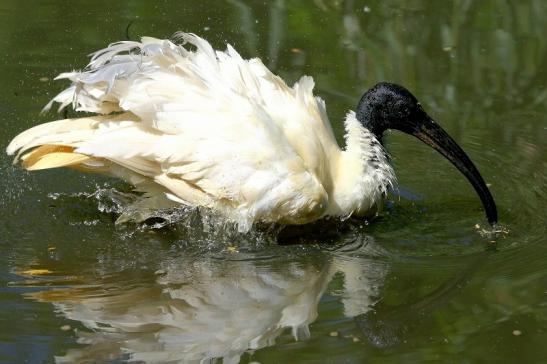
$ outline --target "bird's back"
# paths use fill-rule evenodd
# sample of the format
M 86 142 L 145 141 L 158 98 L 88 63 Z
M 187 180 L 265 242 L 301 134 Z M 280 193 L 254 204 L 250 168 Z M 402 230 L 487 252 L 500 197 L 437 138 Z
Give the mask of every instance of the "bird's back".
M 244 231 L 257 220 L 298 224 L 315 220 L 325 212 L 332 183 L 330 155 L 340 152 L 327 118 L 323 102 L 312 94 L 313 80 L 305 76 L 291 88 L 271 72 L 258 59 L 244 60 L 230 45 L 225 52 L 215 51 L 208 42 L 192 34 L 179 34 L 179 39 L 196 50 L 165 40 L 144 37 L 141 42 L 119 42 L 93 54 L 90 64 L 84 71 L 65 73 L 57 77 L 72 80 L 72 85 L 52 100 L 64 107 L 72 103 L 76 110 L 95 113 L 100 115 L 81 119 L 63 120 L 38 126 L 17 136 L 8 147 L 9 154 L 19 151 L 28 169 L 71 166 L 86 170 L 108 173 L 124 178 L 143 190 L 153 190 L 183 204 L 211 207 L 239 223 Z

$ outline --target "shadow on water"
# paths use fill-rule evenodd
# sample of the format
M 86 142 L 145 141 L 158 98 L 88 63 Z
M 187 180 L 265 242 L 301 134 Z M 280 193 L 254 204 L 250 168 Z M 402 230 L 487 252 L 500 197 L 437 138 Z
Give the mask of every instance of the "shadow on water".
M 295 340 L 305 340 L 310 338 L 309 326 L 317 317 L 318 304 L 327 286 L 337 272 L 342 272 L 349 277 L 357 275 L 361 277 L 358 281 L 347 281 L 345 287 L 347 304 L 360 307 L 360 313 L 369 310 L 377 299 L 383 278 L 388 270 L 388 262 L 373 259 L 377 253 L 372 239 L 366 238 L 352 246 L 338 245 L 325 250 L 318 246 L 268 247 L 253 252 L 236 247 L 221 252 L 215 251 L 198 259 L 184 249 L 169 249 L 163 254 L 158 254 L 153 265 L 148 259 L 148 269 L 117 270 L 117 266 L 124 266 L 119 257 L 112 261 L 106 256 L 102 256 L 100 262 L 74 273 L 74 283 L 70 282 L 70 274 L 57 278 L 54 271 L 40 277 L 32 277 L 33 270 L 19 272 L 28 279 L 10 283 L 12 286 L 45 288 L 25 294 L 25 298 L 53 304 L 56 312 L 81 324 L 76 333 L 77 343 L 86 345 L 69 351 L 64 355 L 56 358 L 58 362 L 100 361 L 115 358 L 133 361 L 202 361 L 220 357 L 227 363 L 237 362 L 245 352 L 273 345 L 276 339 L 288 329 Z M 344 261 L 339 256 L 357 250 L 366 255 L 373 252 L 370 258 L 362 258 L 357 261 Z
M 320 301 L 333 294 L 340 297 L 344 317 L 356 322 L 356 332 L 348 335 L 355 340 L 365 338 L 374 346 L 396 345 L 433 311 L 464 287 L 475 271 L 488 257 L 487 253 L 471 256 L 469 265 L 430 294 L 414 303 L 391 306 L 382 303 L 383 286 L 393 262 L 408 259 L 378 245 L 373 237 L 365 234 L 363 223 L 351 221 L 340 223 L 329 222 L 307 228 L 306 234 L 297 234 L 298 241 L 288 241 L 288 245 L 279 245 L 268 238 L 257 243 L 265 235 L 272 235 L 271 231 L 245 238 L 222 228 L 210 235 L 211 229 L 198 236 L 196 220 L 208 220 L 195 211 L 193 216 L 184 219 L 158 230 L 144 227 L 127 236 L 125 230 L 120 231 L 126 242 L 139 252 L 127 250 L 120 241 L 105 251 L 103 242 L 95 242 L 86 254 L 96 258 L 56 271 L 55 264 L 35 260 L 31 269 L 20 269 L 16 272 L 19 278 L 9 283 L 10 287 L 28 289 L 24 298 L 53 305 L 56 313 L 68 319 L 79 346 L 69 349 L 55 359 L 59 363 L 118 360 L 135 362 L 200 362 L 222 358 L 225 363 L 238 363 L 243 357 L 252 358 L 254 350 L 272 346 L 280 339 L 284 342 L 310 340 L 310 324 L 317 320 Z M 98 189 L 110 197 L 91 195 L 86 198 L 95 199 L 103 212 L 112 212 L 123 195 Z M 74 196 L 55 196 L 59 206 L 69 203 Z M 161 245 L 150 244 L 149 233 L 161 235 Z M 190 246 L 179 239 L 189 233 L 188 226 L 193 226 Z M 334 283 L 340 274 L 344 277 L 342 283 Z M 334 290 L 328 288 L 333 284 L 340 286 Z

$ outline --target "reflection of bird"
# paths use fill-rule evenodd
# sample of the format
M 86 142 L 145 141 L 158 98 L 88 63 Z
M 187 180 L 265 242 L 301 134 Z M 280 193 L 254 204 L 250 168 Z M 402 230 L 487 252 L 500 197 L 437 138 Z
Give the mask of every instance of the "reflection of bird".
M 414 135 L 443 154 L 469 179 L 481 197 L 490 222 L 497 220 L 494 202 L 481 176 L 462 150 L 423 110 L 417 100 L 403 87 L 386 83 L 378 84 L 364 94 L 355 112 L 349 112 L 345 120 L 346 147 L 342 150 L 336 141 L 322 100 L 313 96 L 314 81 L 305 75 L 292 88 L 272 73 L 258 59 L 244 60 L 230 45 L 225 52 L 215 51 L 208 42 L 192 34 L 179 34 L 178 38 L 196 48 L 192 50 L 167 40 L 143 38 L 141 42 L 126 41 L 113 44 L 95 53 L 85 71 L 65 73 L 57 77 L 72 80 L 72 85 L 54 98 L 63 108 L 72 103 L 76 110 L 95 113 L 99 115 L 42 124 L 22 133 L 12 141 L 7 150 L 8 154 L 19 153 L 26 169 L 33 170 L 58 167 L 71 167 L 86 171 L 105 173 L 123 178 L 145 193 L 150 208 L 165 196 L 171 201 L 193 206 L 206 206 L 237 222 L 241 230 L 248 230 L 255 221 L 304 224 L 325 216 L 346 216 L 372 213 L 395 179 L 381 142 L 384 130 L 392 128 Z
M 345 280 L 343 299 L 346 316 L 366 313 L 375 302 L 387 271 L 386 263 L 370 259 L 324 256 L 316 261 L 275 261 L 272 266 L 266 261 L 234 261 L 175 259 L 164 262 L 153 283 L 123 286 L 123 273 L 114 280 L 119 283 L 114 287 L 93 282 L 96 276 L 80 277 L 85 283 L 83 287 L 65 288 L 31 293 L 29 297 L 45 302 L 53 302 L 58 312 L 69 319 L 78 321 L 92 331 L 78 330 L 78 342 L 87 346 L 69 350 L 65 356 L 57 358 L 57 362 L 79 362 L 111 360 L 124 355 L 129 356 L 131 362 L 204 362 L 221 357 L 225 363 L 236 363 L 246 351 L 271 346 L 283 331 L 290 328 L 296 339 L 305 339 L 310 335 L 308 327 L 317 317 L 317 307 L 325 289 L 336 272 L 344 272 Z

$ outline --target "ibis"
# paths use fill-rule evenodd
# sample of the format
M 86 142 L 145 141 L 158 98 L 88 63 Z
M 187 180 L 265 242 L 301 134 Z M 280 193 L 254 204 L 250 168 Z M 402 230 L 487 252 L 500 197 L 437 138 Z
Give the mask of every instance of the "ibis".
M 230 45 L 223 51 L 214 50 L 210 43 L 194 34 L 178 32 L 170 41 L 143 36 L 140 41 L 120 41 L 94 53 L 85 69 L 60 74 L 57 79 L 70 79 L 71 85 L 52 99 L 45 109 L 58 102 L 60 111 L 70 105 L 87 116 L 49 122 L 30 128 L 14 138 L 6 150 L 29 171 L 68 166 L 86 172 L 104 173 L 125 180 L 143 194 L 137 207 L 152 208 L 180 204 L 205 208 L 237 224 L 241 231 L 247 231 L 257 222 L 276 223 L 290 225 L 306 224 L 325 217 L 367 216 L 372 215 L 395 182 L 394 172 L 383 144 L 383 134 L 388 129 L 395 129 L 414 136 L 442 154 L 467 178 L 479 195 L 490 223 L 497 223 L 497 212 L 494 200 L 478 170 L 457 143 L 427 114 L 414 96 L 404 87 L 391 83 L 378 83 L 363 94 L 355 111 L 349 111 L 345 118 L 345 146 L 341 147 L 337 142 L 328 118 L 324 101 L 313 94 L 314 83 L 311 77 L 303 76 L 291 88 L 257 58 L 246 60 Z

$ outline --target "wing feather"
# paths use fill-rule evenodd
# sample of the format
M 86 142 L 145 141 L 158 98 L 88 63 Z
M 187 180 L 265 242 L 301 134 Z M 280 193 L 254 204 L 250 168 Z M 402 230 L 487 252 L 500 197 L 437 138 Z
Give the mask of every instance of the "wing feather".
M 103 160 L 131 171 L 128 176 L 140 175 L 164 187 L 179 199 L 189 204 L 209 206 L 230 213 L 247 225 L 257 219 L 276 221 L 283 219 L 295 223 L 307 222 L 321 215 L 328 199 L 325 155 L 336 143 L 321 100 L 313 96 L 313 79 L 305 76 L 291 88 L 271 72 L 258 59 L 244 60 L 230 45 L 225 52 L 215 51 L 207 41 L 193 34 L 180 33 L 176 35 L 184 44 L 152 38 L 143 38 L 141 42 L 118 42 L 94 53 L 86 69 L 62 74 L 58 78 L 72 80 L 72 85 L 56 96 L 46 108 L 56 101 L 61 109 L 72 103 L 76 110 L 106 115 L 47 123 L 24 132 L 14 139 L 8 148 L 8 153 L 24 153 L 44 145 L 71 147 L 71 157 L 51 149 L 51 154 L 28 154 L 27 160 L 42 160 L 41 164 L 35 161 L 34 166 L 84 164 Z M 185 44 L 194 45 L 195 50 L 186 49 Z M 111 115 L 112 111 L 124 111 L 118 115 Z M 115 174 L 125 175 L 116 169 Z

